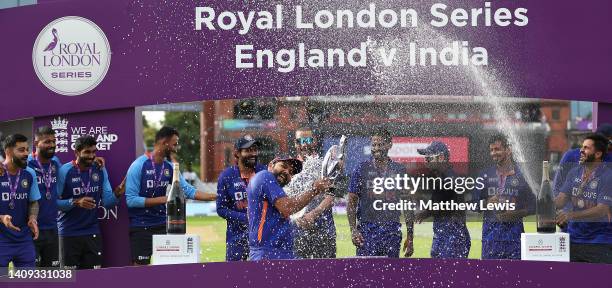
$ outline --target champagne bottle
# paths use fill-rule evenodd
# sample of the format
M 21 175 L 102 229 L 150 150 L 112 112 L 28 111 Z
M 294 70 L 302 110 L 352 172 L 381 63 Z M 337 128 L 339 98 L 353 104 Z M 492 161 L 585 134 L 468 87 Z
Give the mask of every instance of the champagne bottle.
M 184 192 L 181 187 L 179 179 L 179 163 L 173 163 L 173 178 L 172 183 L 167 192 L 167 200 L 166 204 L 167 218 L 167 234 L 186 234 L 186 201 Z
M 549 174 L 549 165 L 548 161 L 543 161 L 543 171 L 541 187 L 537 197 L 536 209 L 537 227 L 537 233 L 556 233 L 555 218 L 555 213 L 554 202 L 552 192 L 552 187 Z

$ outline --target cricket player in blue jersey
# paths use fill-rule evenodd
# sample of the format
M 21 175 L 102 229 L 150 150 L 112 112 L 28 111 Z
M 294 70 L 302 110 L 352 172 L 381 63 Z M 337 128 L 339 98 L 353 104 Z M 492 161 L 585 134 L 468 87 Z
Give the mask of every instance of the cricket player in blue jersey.
M 217 190 L 217 198 L 216 203 L 218 215 L 227 220 L 226 243 L 226 261 L 234 261 L 247 260 L 249 255 L 248 238 L 248 230 L 247 209 L 248 205 L 246 188 L 250 180 L 256 173 L 266 169 L 266 166 L 258 164 L 258 147 L 259 143 L 249 135 L 245 135 L 237 140 L 234 145 L 234 156 L 237 160 L 237 164 L 226 169 L 221 173 L 218 179 Z
M 152 241 L 153 235 L 166 234 L 166 203 L 167 199 L 166 192 L 167 186 L 172 182 L 173 166 L 169 160 L 172 154 L 177 152 L 179 137 L 178 131 L 170 127 L 163 127 L 156 133 L 154 149 L 152 153 L 138 157 L 131 165 L 127 174 L 125 193 L 130 221 L 130 243 L 132 255 L 132 264 L 137 265 L 149 265 L 152 252 Z M 179 183 L 185 194 L 186 198 L 204 201 L 213 201 L 217 198 L 215 194 L 201 192 L 187 183 L 181 174 Z
M 57 175 L 62 165 L 58 157 L 55 156 L 56 142 L 55 131 L 47 126 L 42 126 L 35 131 L 34 150 L 32 154 L 28 157 L 28 166 L 34 170 L 36 174 L 39 191 L 41 192 L 40 206 L 38 219 L 39 229 L 39 237 L 34 242 L 36 250 L 36 266 L 41 267 L 59 267 L 59 242 L 57 228 L 57 218 L 58 210 L 56 201 L 57 199 Z M 96 156 L 95 161 L 100 167 L 104 167 L 104 159 Z
M 4 170 L 0 178 L 0 220 L 2 224 L 0 228 L 0 267 L 8 267 L 10 261 L 14 267 L 35 267 L 35 250 L 33 240 L 37 239 L 39 234 L 37 219 L 39 207 L 38 201 L 40 197 L 35 172 L 27 166 L 28 145 L 26 137 L 20 134 L 14 134 L 6 137 L 3 146 L 6 159 L 2 165 Z
M 292 197 L 287 196 L 282 188 L 290 182 L 292 176 L 302 171 L 302 164 L 300 160 L 286 156 L 279 156 L 270 162 L 268 169 L 257 173 L 251 180 L 247 188 L 248 198 L 249 246 L 249 260 L 282 259 L 294 259 L 292 228 L 289 217 L 303 208 L 316 196 L 330 188 L 332 184 L 329 179 L 320 179 L 314 182 L 312 190 Z
M 582 144 L 580 161 L 580 165 L 572 169 L 568 172 L 566 180 L 555 200 L 556 209 L 564 208 L 569 202 L 572 209 L 560 211 L 557 216 L 557 224 L 562 225 L 567 224 L 567 230 L 570 235 L 570 261 L 575 262 L 612 263 L 612 214 L 610 208 L 612 204 L 612 170 L 601 160 L 606 156 L 608 149 L 608 139 L 601 134 L 593 134 L 586 137 Z
M 489 210 L 484 211 L 483 216 L 482 241 L 482 259 L 521 259 L 520 237 L 524 231 L 523 218 L 534 212 L 535 208 L 535 197 L 517 164 L 513 161 L 511 148 L 505 136 L 499 134 L 491 137 L 488 143 L 491 160 L 495 161 L 495 166 L 486 169 L 480 175 L 485 181 L 483 189 L 476 190 L 475 200 L 485 201 L 482 203 L 511 203 L 515 204 L 515 209 Z
M 559 194 L 562 187 L 566 180 L 568 172 L 572 169 L 580 165 L 581 148 L 576 148 L 567 151 L 563 156 L 559 163 L 558 169 L 554 177 L 553 188 L 553 193 L 555 197 Z M 598 126 L 596 133 L 601 134 L 607 138 L 609 142 L 608 145 L 608 151 L 612 151 L 612 125 L 607 123 Z M 603 162 L 612 163 L 612 153 L 606 153 L 603 159 Z M 562 232 L 567 232 L 567 226 L 560 226 Z M 571 209 L 571 207 L 568 200 L 568 207 L 565 207 L 566 211 Z
M 35 171 L 38 188 L 41 194 L 39 214 L 38 218 L 39 236 L 34 242 L 36 249 L 36 265 L 39 267 L 59 267 L 59 243 L 57 227 L 57 218 L 58 210 L 56 201 L 57 199 L 57 185 L 58 173 L 62 165 L 59 160 L 55 155 L 56 141 L 54 130 L 47 126 L 43 126 L 36 130 L 34 144 L 35 150 L 28 158 L 28 166 Z
M 407 195 L 396 189 L 391 189 L 378 193 L 374 193 L 372 182 L 376 178 L 394 178 L 398 175 L 407 174 L 404 166 L 391 160 L 388 156 L 388 152 L 392 146 L 392 136 L 387 130 L 379 129 L 371 136 L 371 150 L 372 158 L 367 161 L 360 163 L 353 173 L 349 185 L 349 195 L 347 207 L 347 212 L 353 243 L 357 249 L 356 256 L 381 256 L 393 258 L 399 258 L 402 235 L 400 217 L 402 212 L 398 210 L 377 210 L 374 206 L 376 202 L 387 203 L 396 203 L 402 200 L 409 200 Z M 410 257 L 413 253 L 413 237 L 414 215 L 413 211 L 404 211 L 406 221 L 407 235 L 403 248 L 405 257 Z
M 78 138 L 75 142 L 75 160 L 65 164 L 59 169 L 57 188 L 57 204 L 60 211 L 58 218 L 58 230 L 60 246 L 60 267 L 75 269 L 85 269 L 100 268 L 102 264 L 102 241 L 96 208 L 102 205 L 107 208 L 113 207 L 117 203 L 117 199 L 122 196 L 123 191 L 119 189 L 112 190 L 106 169 L 100 167 L 95 163 L 97 142 L 92 136 L 86 135 Z
M 433 240 L 430 254 L 432 258 L 467 258 L 470 250 L 471 244 L 470 236 L 466 224 L 466 216 L 465 211 L 436 211 L 426 210 L 421 212 L 416 215 L 415 223 L 419 223 L 429 217 L 433 217 Z M 436 177 L 442 179 L 456 176 L 449 162 L 450 158 L 450 152 L 446 144 L 438 141 L 433 141 L 427 148 L 421 149 L 416 149 L 418 153 L 425 156 L 427 166 L 430 170 L 429 177 Z M 459 203 L 463 202 L 463 195 L 451 189 L 440 189 L 432 191 L 431 201 L 435 203 L 448 202 L 453 201 Z
M 565 182 L 567 174 L 570 170 L 578 166 L 580 162 L 581 152 L 582 147 L 569 150 L 565 153 L 559 163 L 559 169 L 556 174 L 554 180 L 553 193 L 554 191 L 555 196 L 558 195 L 560 189 Z M 612 151 L 612 124 L 601 124 L 597 129 L 596 133 L 601 134 L 608 139 L 608 151 Z M 606 153 L 602 161 L 607 163 L 612 162 L 612 153 Z

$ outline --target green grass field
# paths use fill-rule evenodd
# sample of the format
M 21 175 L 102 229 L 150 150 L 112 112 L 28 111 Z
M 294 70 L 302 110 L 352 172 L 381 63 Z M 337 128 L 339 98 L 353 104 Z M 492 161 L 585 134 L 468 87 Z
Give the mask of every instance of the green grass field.
M 188 217 L 187 233 L 192 234 L 196 234 L 200 235 L 201 241 L 201 262 L 219 262 L 225 260 L 225 243 L 226 223 L 224 219 L 212 216 L 204 217 Z M 346 215 L 337 215 L 334 217 L 337 231 L 337 257 L 339 258 L 355 256 L 355 248 L 351 242 L 348 221 Z M 423 222 L 425 223 L 415 225 L 414 246 L 415 251 L 412 257 L 417 258 L 429 258 L 432 241 L 432 222 Z M 481 236 L 482 222 L 478 221 L 469 221 L 467 225 L 472 239 L 469 258 L 479 259 L 481 255 Z M 536 232 L 536 227 L 532 217 L 524 221 L 525 228 L 526 232 Z M 405 228 L 403 228 L 404 234 L 405 237 Z

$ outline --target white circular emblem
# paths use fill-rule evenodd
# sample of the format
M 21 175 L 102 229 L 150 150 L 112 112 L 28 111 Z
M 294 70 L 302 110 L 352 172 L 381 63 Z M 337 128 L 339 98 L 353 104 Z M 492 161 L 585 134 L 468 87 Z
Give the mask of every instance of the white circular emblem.
M 27 189 L 29 185 L 28 181 L 25 179 L 24 178 L 21 182 L 21 184 L 22 188 Z
M 111 55 L 110 45 L 103 31 L 93 22 L 85 18 L 74 16 L 67 16 L 55 20 L 46 26 L 39 34 L 34 45 L 32 56 L 34 69 L 38 77 L 47 88 L 59 94 L 69 96 L 77 96 L 88 92 L 95 88 L 104 78 L 109 68 Z
M 93 181 L 95 182 L 99 181 L 99 177 L 98 173 L 93 173 L 92 176 L 91 175 Z
M 598 181 L 595 180 L 590 183 L 590 188 L 592 189 L 596 189 L 598 185 Z

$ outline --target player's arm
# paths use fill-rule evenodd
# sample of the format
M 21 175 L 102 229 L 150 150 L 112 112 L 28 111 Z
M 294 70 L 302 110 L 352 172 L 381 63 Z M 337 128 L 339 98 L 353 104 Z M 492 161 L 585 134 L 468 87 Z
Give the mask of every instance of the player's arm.
M 597 204 L 596 206 L 580 211 L 571 211 L 567 212 L 563 211 L 558 214 L 557 219 L 557 223 L 563 223 L 571 220 L 574 221 L 602 221 L 599 219 L 609 219 L 611 211 L 610 208 L 612 205 L 612 192 L 609 190 L 612 185 L 612 175 L 602 179 L 605 182 L 600 184 L 603 191 L 598 191 Z M 607 191 L 603 189 L 608 189 Z
M 211 193 L 199 191 L 185 180 L 182 174 L 183 173 L 179 173 L 179 182 L 187 198 L 199 201 L 215 201 L 218 195 Z
M 31 231 L 33 235 L 33 239 L 37 240 L 39 233 L 38 225 L 37 220 L 39 212 L 39 205 L 38 201 L 41 197 L 39 189 L 37 183 L 37 178 L 35 172 L 29 167 L 25 170 L 29 172 L 32 178 L 32 182 L 30 186 L 29 197 L 28 216 L 28 220 L 27 224 Z
M 125 190 L 126 202 L 127 206 L 131 208 L 138 208 L 151 207 L 165 204 L 167 200 L 166 196 L 152 197 L 154 198 L 143 197 L 139 195 L 141 187 L 141 180 L 143 164 L 146 159 L 142 158 L 139 158 L 129 167 L 126 178 Z
M 103 178 L 104 176 L 103 187 L 103 195 L 102 193 L 103 205 L 104 207 L 108 208 L 112 207 L 116 205 L 118 200 L 114 192 L 110 183 L 108 174 L 106 169 L 102 167 Z
M 567 174 L 564 183 L 560 189 L 558 194 L 555 198 L 554 201 L 556 209 L 561 209 L 565 207 L 569 201 L 571 197 L 570 194 L 566 191 L 571 191 L 573 183 L 572 184 L 572 179 L 567 179 L 573 177 L 567 177 Z
M 196 191 L 195 196 L 194 194 L 194 199 L 200 201 L 206 201 L 208 202 L 215 201 L 217 197 L 217 195 L 212 193 L 204 192 L 200 191 Z
M 601 203 L 599 203 L 594 207 L 580 211 L 560 212 L 557 218 L 557 223 L 565 223 L 569 221 L 598 221 L 598 220 L 608 216 L 610 209 L 609 205 Z
M 561 190 L 561 189 L 565 183 L 566 178 L 569 171 L 573 166 L 578 164 L 570 162 L 570 150 L 563 155 L 563 156 L 558 166 L 559 167 L 554 177 L 553 184 L 552 182 L 553 195 L 558 196 Z
M 298 212 L 302 209 L 315 197 L 319 194 L 327 190 L 331 187 L 331 181 L 328 179 L 319 179 L 313 183 L 312 189 L 304 193 L 290 197 L 286 196 L 282 197 L 276 199 L 276 201 L 272 201 L 283 217 L 287 218 L 291 215 Z M 284 195 L 284 192 L 281 193 Z
M 359 201 L 359 192 L 361 189 L 362 184 L 361 182 L 360 167 L 358 167 L 352 174 L 349 181 L 348 190 L 347 213 L 352 242 L 356 246 L 361 246 L 366 242 L 357 227 L 357 209 Z
M 230 196 L 227 191 L 227 187 L 226 178 L 222 173 L 219 177 L 217 186 L 216 209 L 218 215 L 223 218 L 227 220 L 237 220 L 244 223 L 248 223 L 246 212 L 241 212 L 231 209 L 230 202 Z
M 569 199 L 569 197 L 567 193 L 561 192 L 556 196 L 554 201 L 556 209 L 562 209 L 568 203 Z
M 70 168 L 64 165 L 60 169 L 58 173 L 58 177 L 56 185 L 57 187 L 57 198 L 56 203 L 60 211 L 66 212 L 70 210 L 75 206 L 72 198 L 62 199 L 62 194 L 65 188 L 65 182 L 66 176 Z
M 320 204 L 307 214 L 311 214 L 314 219 L 318 218 L 322 213 L 334 206 L 335 199 L 336 198 L 330 195 L 325 195 L 324 199 L 322 200 Z
M 331 195 L 325 195 L 324 199 L 323 199 L 319 205 L 309 212 L 304 215 L 300 218 L 302 222 L 306 225 L 313 225 L 316 219 L 325 211 L 333 206 L 335 201 L 335 197 Z

